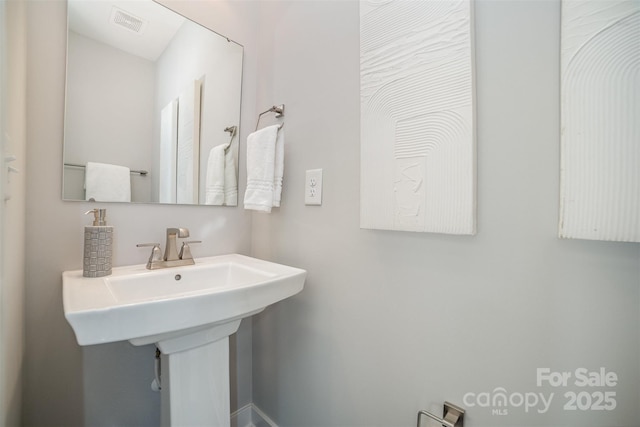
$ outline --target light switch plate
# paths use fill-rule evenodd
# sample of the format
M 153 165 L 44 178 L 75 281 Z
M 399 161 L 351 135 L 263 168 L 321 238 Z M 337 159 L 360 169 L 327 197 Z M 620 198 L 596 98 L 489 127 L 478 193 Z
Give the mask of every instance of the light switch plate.
M 314 169 L 312 170 L 307 170 L 305 180 L 305 205 L 322 205 L 322 176 L 323 172 L 322 169 Z

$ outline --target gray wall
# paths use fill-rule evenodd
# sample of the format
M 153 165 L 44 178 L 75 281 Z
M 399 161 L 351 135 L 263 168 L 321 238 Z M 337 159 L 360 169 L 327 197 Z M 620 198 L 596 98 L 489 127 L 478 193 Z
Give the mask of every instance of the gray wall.
M 465 393 L 492 392 L 501 386 L 508 393 L 555 393 L 549 411 L 543 414 L 510 405 L 506 415 L 493 415 L 489 407 L 468 408 L 467 426 L 638 426 L 640 393 L 639 321 L 640 245 L 557 239 L 559 184 L 559 1 L 476 1 L 479 233 L 474 237 L 359 230 L 359 26 L 357 1 L 272 2 L 264 27 L 261 70 L 273 70 L 270 75 L 260 73 L 258 105 L 287 104 L 284 206 L 270 215 L 253 215 L 252 255 L 308 269 L 305 291 L 253 318 L 254 403 L 282 427 L 413 426 L 418 409 L 440 410 L 445 399 L 462 405 Z M 615 387 L 575 387 L 572 381 L 565 387 L 536 386 L 536 368 L 573 372 L 580 367 L 615 372 L 620 379 Z M 615 411 L 564 411 L 567 392 L 616 392 Z M 323 206 L 304 207 L 303 191 L 304 171 L 315 168 L 324 168 Z
M 359 118 L 358 5 L 356 1 L 254 2 L 173 2 L 173 6 L 186 15 L 197 17 L 245 46 L 241 140 L 245 140 L 258 112 L 275 103 L 286 103 L 286 163 L 283 207 L 268 215 L 249 214 L 238 208 L 184 207 L 105 204 L 116 231 L 115 265 L 145 262 L 147 253 L 134 248 L 136 242 L 162 240 L 164 226 L 185 226 L 205 242 L 193 251 L 198 256 L 237 251 L 305 268 L 310 272 L 303 293 L 273 307 L 243 326 L 238 335 L 232 399 L 234 408 L 253 401 L 281 426 L 413 426 L 418 408 L 437 410 L 445 398 L 462 405 L 463 394 L 504 388 L 510 393 L 556 393 L 550 410 L 546 415 L 511 407 L 507 416 L 492 416 L 488 408 L 469 408 L 467 426 L 637 426 L 640 376 L 639 245 L 556 239 L 558 186 L 559 1 L 477 1 L 479 232 L 475 237 L 359 230 Z M 82 226 L 90 204 L 61 202 L 62 122 L 64 95 L 65 6 L 61 1 L 32 1 L 28 3 L 28 142 L 26 364 L 23 421 L 26 426 L 155 425 L 159 414 L 157 396 L 149 391 L 153 348 L 116 344 L 79 348 L 61 310 L 61 271 L 80 268 Z M 618 386 L 593 390 L 617 392 L 615 412 L 563 411 L 564 391 L 584 389 L 536 387 L 536 369 L 545 367 L 558 371 L 605 367 L 619 376 Z M 303 206 L 304 170 L 325 168 L 323 207 Z M 241 171 L 240 189 L 247 181 Z
M 200 204 L 205 204 L 206 196 L 206 182 L 208 159 L 211 149 L 218 145 L 229 142 L 229 134 L 223 131 L 227 127 L 238 124 L 238 116 L 241 108 L 239 96 L 241 89 L 242 48 L 207 30 L 198 25 L 183 25 L 157 61 L 156 65 L 157 93 L 154 110 L 159 112 L 171 101 L 178 98 L 185 89 L 193 86 L 194 78 L 202 79 L 201 106 L 201 116 L 208 118 L 200 122 L 200 147 L 199 196 Z M 154 147 L 153 169 L 157 169 L 160 162 L 160 147 Z M 154 128 L 158 135 L 153 142 L 159 146 L 160 112 L 155 117 L 157 124 Z M 159 200 L 159 181 L 154 183 L 153 200 Z M 185 60 L 185 52 L 189 52 L 190 61 Z
M 61 202 L 62 158 L 66 33 L 66 2 L 57 1 L 29 1 L 27 5 L 28 28 L 27 103 L 27 223 L 26 250 L 28 254 L 26 284 L 26 340 L 23 419 L 24 426 L 154 426 L 159 424 L 159 396 L 150 390 L 153 373 L 154 348 L 150 346 L 137 348 L 125 343 L 80 348 L 77 344 L 72 331 L 63 316 L 61 271 L 81 268 L 83 226 L 90 220 L 82 214 L 95 205 L 82 202 Z M 195 257 L 231 252 L 250 253 L 250 214 L 239 208 L 100 204 L 106 207 L 110 224 L 115 226 L 114 266 L 147 262 L 148 251 L 134 247 L 139 242 L 163 241 L 165 228 L 172 226 L 189 227 L 192 237 L 204 242 L 193 249 Z M 172 5 L 186 16 L 192 16 L 246 46 L 244 76 L 255 76 L 254 27 L 251 23 L 256 13 L 245 2 L 176 2 Z M 251 402 L 251 323 L 245 322 L 235 338 L 239 348 L 233 369 L 232 404 L 237 407 Z M 242 123 L 252 123 L 255 116 L 254 96 L 244 96 Z M 254 80 L 245 77 L 244 95 L 256 93 Z M 239 186 L 244 189 L 245 177 L 241 173 Z M 242 127 L 241 140 L 247 135 Z
M 74 32 L 70 32 L 68 42 L 69 62 L 65 104 L 66 113 L 65 134 L 65 162 L 84 165 L 87 161 L 108 163 L 125 166 L 131 169 L 151 170 L 155 85 L 155 63 L 122 51 Z M 64 170 L 64 200 L 85 200 L 84 179 L 84 169 L 67 166 Z M 135 202 L 147 202 L 151 200 L 151 189 L 150 178 L 131 174 L 131 200 Z
M 0 175 L 2 180 L 0 188 L 11 195 L 10 201 L 0 201 L 1 238 L 0 295 L 0 425 L 5 426 L 19 425 L 21 404 L 24 345 L 24 331 L 25 247 L 24 237 L 25 227 L 25 197 L 26 179 L 25 175 L 27 122 L 26 117 L 26 57 L 27 53 L 26 36 L 26 10 L 25 1 L 13 0 L 0 5 L 0 75 L 0 159 L 7 155 L 16 155 L 16 160 L 10 164 L 20 171 L 16 174 L 8 174 L 5 169 Z

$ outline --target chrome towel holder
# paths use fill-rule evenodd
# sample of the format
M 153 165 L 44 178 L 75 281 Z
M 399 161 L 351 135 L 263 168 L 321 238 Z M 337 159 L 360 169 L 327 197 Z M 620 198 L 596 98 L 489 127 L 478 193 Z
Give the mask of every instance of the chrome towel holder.
M 256 124 L 256 132 L 258 129 L 259 123 L 262 116 L 265 114 L 272 112 L 276 113 L 276 118 L 280 118 L 280 117 L 284 116 L 285 106 L 284 104 L 282 104 L 275 106 L 275 105 L 270 108 L 264 112 L 260 113 Z M 284 125 L 282 124 L 281 123 L 280 128 Z
M 465 410 L 449 402 L 444 401 L 443 417 L 441 418 L 429 412 L 422 410 L 418 411 L 417 423 L 417 427 L 420 427 L 421 416 L 424 415 L 440 423 L 444 427 L 463 427 L 463 425 Z
M 149 172 L 145 170 L 138 170 L 130 169 L 130 173 L 133 174 L 138 174 L 142 176 L 146 176 Z M 64 166 L 68 167 L 79 168 L 84 168 L 87 166 L 83 164 L 69 163 L 64 163 Z
M 229 133 L 231 137 L 234 137 L 236 135 L 237 131 L 237 126 L 233 125 L 235 126 L 230 126 L 225 128 L 224 131 Z
M 228 143 L 224 149 L 225 151 L 229 149 L 230 148 L 234 138 L 237 133 L 237 126 L 233 125 L 233 126 L 226 127 L 224 130 L 224 132 L 228 132 L 230 135 L 230 139 Z

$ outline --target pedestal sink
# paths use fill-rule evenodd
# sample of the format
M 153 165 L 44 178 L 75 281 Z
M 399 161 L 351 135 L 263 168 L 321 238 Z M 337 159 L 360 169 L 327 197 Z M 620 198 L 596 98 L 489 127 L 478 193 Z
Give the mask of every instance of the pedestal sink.
M 224 427 L 230 425 L 229 388 L 228 337 L 238 329 L 241 319 L 260 312 L 267 306 L 296 294 L 302 290 L 306 275 L 304 270 L 235 254 L 196 259 L 196 265 L 151 271 L 140 265 L 114 268 L 111 276 L 96 278 L 84 278 L 81 270 L 63 272 L 63 300 L 65 316 L 75 332 L 78 343 L 83 346 L 127 340 L 136 345 L 155 344 L 164 355 L 163 361 L 168 362 L 168 368 L 163 364 L 162 395 L 162 426 L 202 426 Z

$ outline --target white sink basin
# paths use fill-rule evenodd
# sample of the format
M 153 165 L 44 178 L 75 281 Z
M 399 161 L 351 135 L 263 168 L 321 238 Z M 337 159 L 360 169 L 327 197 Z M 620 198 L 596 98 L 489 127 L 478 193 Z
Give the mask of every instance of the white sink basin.
M 267 306 L 296 294 L 303 289 L 306 271 L 299 269 L 236 254 L 196 259 L 196 265 L 149 271 L 142 265 L 114 268 L 111 276 L 99 278 L 84 278 L 81 270 L 63 272 L 63 298 L 65 317 L 72 327 L 81 346 L 127 340 L 136 345 L 156 343 L 164 353 L 179 351 L 215 340 L 234 332 L 242 318 L 258 313 Z
M 123 303 L 133 303 L 147 301 L 153 299 L 165 299 L 244 286 L 263 282 L 275 277 L 275 273 L 271 271 L 260 270 L 234 262 L 225 262 L 200 265 L 193 267 L 185 267 L 179 271 L 161 270 L 123 275 L 110 276 L 105 278 L 106 284 L 117 301 Z

